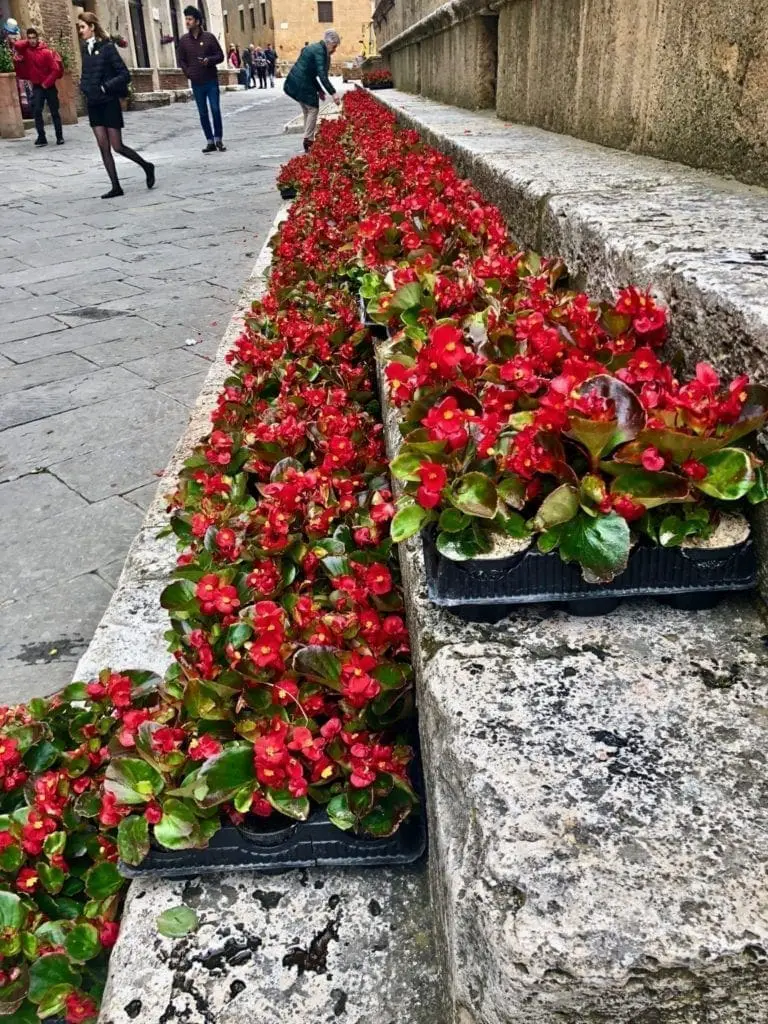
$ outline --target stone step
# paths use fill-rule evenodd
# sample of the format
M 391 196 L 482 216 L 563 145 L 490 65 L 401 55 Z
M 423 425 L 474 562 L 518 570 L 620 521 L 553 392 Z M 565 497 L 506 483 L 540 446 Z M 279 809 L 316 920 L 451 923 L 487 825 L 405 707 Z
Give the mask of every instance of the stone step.
M 426 873 L 423 869 L 376 871 L 305 871 L 274 875 L 238 872 L 223 876 L 185 881 L 135 881 L 130 888 L 121 936 L 114 951 L 99 1024 L 255 1024 L 333 1024 L 338 1021 L 354 1024 L 444 1024 L 435 961 Z M 185 938 L 172 940 L 157 934 L 156 918 L 163 910 L 183 904 L 197 911 L 199 929 Z

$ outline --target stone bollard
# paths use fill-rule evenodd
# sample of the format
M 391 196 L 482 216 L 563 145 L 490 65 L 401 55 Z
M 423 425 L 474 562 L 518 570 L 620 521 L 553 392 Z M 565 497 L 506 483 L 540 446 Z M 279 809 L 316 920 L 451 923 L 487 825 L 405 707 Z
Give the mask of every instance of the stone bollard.
M 18 93 L 17 81 L 15 73 L 0 73 L 0 138 L 23 138 L 25 133 Z

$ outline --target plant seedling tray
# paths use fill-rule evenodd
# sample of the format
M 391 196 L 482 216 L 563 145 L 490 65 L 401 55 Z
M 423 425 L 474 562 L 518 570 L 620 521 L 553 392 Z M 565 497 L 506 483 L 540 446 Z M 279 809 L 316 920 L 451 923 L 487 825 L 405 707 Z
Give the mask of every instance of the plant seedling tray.
M 382 839 L 364 838 L 337 828 L 328 818 L 324 808 L 317 808 L 305 822 L 293 822 L 283 817 L 279 822 L 249 816 L 242 825 L 225 824 L 213 837 L 205 849 L 170 850 L 154 845 L 140 865 L 134 866 L 119 862 L 120 873 L 129 878 L 159 877 L 181 878 L 204 874 L 221 873 L 232 869 L 277 872 L 298 868 L 321 867 L 360 867 L 410 864 L 421 858 L 426 848 L 426 829 L 423 802 L 421 808 L 402 823 L 395 835 Z
M 280 188 L 279 191 L 282 199 L 287 200 L 291 200 L 297 197 L 297 190 L 293 188 Z
M 378 340 L 386 340 L 389 336 L 387 326 L 382 324 L 376 323 L 369 318 L 364 300 L 360 297 L 358 297 L 359 316 L 362 323 L 371 333 L 374 338 Z
M 453 609 L 460 617 L 473 621 L 497 622 L 516 605 L 543 602 L 558 602 L 573 614 L 594 615 L 612 611 L 622 598 L 652 596 L 661 598 L 677 607 L 693 610 L 713 606 L 724 592 L 750 590 L 756 585 L 756 557 L 751 539 L 728 548 L 713 549 L 693 548 L 667 548 L 641 543 L 631 553 L 626 570 L 608 584 L 585 583 L 577 563 L 563 563 L 557 551 L 545 554 L 533 549 L 502 559 L 485 559 L 456 562 L 443 557 L 437 550 L 432 535 L 423 537 L 429 599 L 436 605 Z

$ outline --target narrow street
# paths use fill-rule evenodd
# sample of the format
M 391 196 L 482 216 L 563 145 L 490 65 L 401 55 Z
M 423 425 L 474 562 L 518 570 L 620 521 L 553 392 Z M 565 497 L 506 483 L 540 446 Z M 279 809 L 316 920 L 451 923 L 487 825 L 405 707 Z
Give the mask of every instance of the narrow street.
M 227 152 L 205 156 L 194 102 L 126 116 L 125 141 L 157 165 L 157 188 L 148 193 L 140 169 L 116 156 L 125 198 L 101 201 L 109 185 L 87 120 L 65 130 L 66 146 L 35 149 L 31 131 L 23 141 L 1 143 L 0 176 L 4 229 L 0 249 L 0 520 L 4 529 L 0 565 L 4 587 L 0 602 L 0 703 L 14 702 L 49 693 L 67 683 L 109 600 L 126 553 L 207 372 L 211 357 L 280 202 L 274 181 L 280 164 L 300 149 L 300 136 L 283 134 L 283 126 L 299 109 L 283 95 L 280 81 L 274 90 L 222 94 Z

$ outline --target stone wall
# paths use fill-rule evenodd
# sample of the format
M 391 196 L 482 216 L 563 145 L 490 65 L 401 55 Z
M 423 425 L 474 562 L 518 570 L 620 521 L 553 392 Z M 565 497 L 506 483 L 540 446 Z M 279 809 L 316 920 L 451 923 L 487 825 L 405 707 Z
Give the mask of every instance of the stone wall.
M 350 61 L 363 52 L 364 27 L 371 21 L 371 0 L 332 0 L 332 22 L 319 22 L 318 0 L 273 0 L 275 46 L 281 60 L 294 62 L 305 42 L 315 42 L 322 38 L 325 31 L 333 28 L 341 35 L 341 44 L 334 56 L 334 62 Z
M 470 108 L 489 90 L 489 66 L 499 62 L 495 106 L 501 119 L 534 125 L 608 145 L 730 174 L 745 182 L 768 185 L 768 0 L 606 0 L 503 0 L 488 6 L 498 13 L 498 49 L 493 34 L 478 35 L 475 22 L 479 7 L 471 0 L 450 0 L 440 6 L 429 0 L 380 0 L 374 18 L 379 48 L 390 58 L 397 87 Z M 420 56 L 407 52 L 420 40 Z M 451 59 L 451 74 L 445 74 L 444 59 Z

